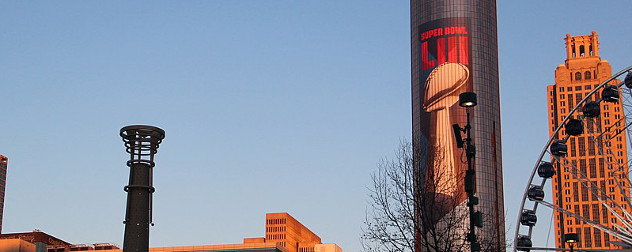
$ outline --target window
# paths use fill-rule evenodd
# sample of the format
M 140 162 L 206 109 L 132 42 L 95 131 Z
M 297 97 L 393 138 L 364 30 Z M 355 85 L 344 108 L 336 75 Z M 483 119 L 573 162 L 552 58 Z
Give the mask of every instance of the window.
M 585 138 L 583 137 L 578 137 L 578 146 L 579 150 L 578 155 L 581 156 L 585 156 L 586 154 L 585 147 Z M 586 174 L 584 169 L 581 171 L 585 173 L 583 174 Z M 584 165 L 585 164 L 585 160 L 582 160 L 579 162 L 581 163 L 581 161 L 584 161 Z M 584 168 L 585 170 L 585 167 Z
M 581 93 L 576 93 L 575 95 L 575 99 L 578 104 L 582 99 L 583 98 Z
M 590 206 L 586 204 L 583 204 L 582 207 L 582 216 L 585 218 L 590 219 Z
M 595 245 L 596 247 L 600 247 L 602 246 L 601 239 L 601 231 L 597 229 L 594 229 L 594 239 Z
M 586 247 L 591 247 L 592 245 L 591 232 L 590 228 L 586 227 L 584 229 L 584 237 L 581 238 L 584 239 L 585 242 L 584 243 Z
M 588 192 L 587 188 L 582 186 L 581 189 L 582 197 L 582 201 L 588 201 Z M 586 211 L 588 210 L 583 211 L 586 213 L 584 213 L 585 215 L 583 216 L 589 216 L 585 214 L 589 213 Z
M 584 78 L 585 80 L 589 80 L 591 79 L 591 75 L 590 71 L 586 71 L 584 74 Z
M 599 205 L 595 204 L 593 204 L 592 207 L 592 220 L 598 223 L 600 222 L 600 216 L 599 209 Z
M 575 157 L 576 153 L 576 151 L 575 138 L 570 138 L 570 153 L 571 157 Z M 577 168 L 575 164 L 574 166 L 576 168 Z M 575 173 L 574 175 L 576 175 Z
M 582 160 L 584 159 L 580 160 L 579 165 L 580 171 L 582 175 L 586 176 L 587 174 L 586 160 Z
M 576 72 L 575 75 L 575 80 L 577 81 L 581 81 L 582 77 L 582 73 L 580 72 Z
M 596 160 L 594 158 L 590 158 L 592 159 L 589 159 L 590 177 L 591 178 L 596 178 L 597 172 L 596 164 Z
M 595 155 L 595 143 L 593 137 L 588 137 L 588 144 L 589 152 L 588 150 L 589 154 L 587 155 Z M 588 125 L 593 125 L 591 124 L 590 124 Z

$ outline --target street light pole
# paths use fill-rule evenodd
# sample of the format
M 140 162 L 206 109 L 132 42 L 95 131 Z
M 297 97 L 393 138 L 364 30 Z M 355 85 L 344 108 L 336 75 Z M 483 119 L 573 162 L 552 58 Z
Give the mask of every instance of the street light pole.
M 579 234 L 577 233 L 567 233 L 565 234 L 564 235 L 564 242 L 568 244 L 569 244 L 570 251 L 573 252 L 574 244 L 580 241 Z
M 457 147 L 463 148 L 463 140 L 460 133 L 462 131 L 466 133 L 465 146 L 468 168 L 466 171 L 465 180 L 465 190 L 468 197 L 469 219 L 469 231 L 466 238 L 470 243 L 470 251 L 473 252 L 482 250 L 475 233 L 475 226 L 482 227 L 482 213 L 474 210 L 474 206 L 479 204 L 479 199 L 474 195 L 476 187 L 475 170 L 473 166 L 473 162 L 475 157 L 476 151 L 474 144 L 472 143 L 470 117 L 470 108 L 476 106 L 477 104 L 476 94 L 472 92 L 466 92 L 459 95 L 459 106 L 466 108 L 466 124 L 464 128 L 460 128 L 458 124 L 454 124 L 453 127 L 454 132 L 457 139 Z
M 153 186 L 153 177 L 154 157 L 160 144 L 164 138 L 165 132 L 161 129 L 156 127 L 141 125 L 133 125 L 124 127 L 120 131 L 120 135 L 125 143 L 126 151 L 130 154 L 130 158 L 127 164 L 130 168 L 129 184 L 123 188 L 127 194 L 127 202 L 125 219 L 124 223 L 125 227 L 123 251 L 128 252 L 145 252 L 149 251 L 149 225 L 153 226 L 152 219 L 152 195 L 155 190 Z

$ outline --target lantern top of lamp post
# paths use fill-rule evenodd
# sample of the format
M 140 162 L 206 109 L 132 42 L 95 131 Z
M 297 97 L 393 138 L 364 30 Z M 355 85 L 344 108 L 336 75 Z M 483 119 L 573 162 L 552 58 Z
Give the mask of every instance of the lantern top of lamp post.
M 459 106 L 464 107 L 473 107 L 477 105 L 477 97 L 476 93 L 472 92 L 465 92 L 460 94 L 459 95 Z
M 121 128 L 120 135 L 126 146 L 126 151 L 136 158 L 139 159 L 144 156 L 151 156 L 149 162 L 153 161 L 153 156 L 156 152 L 165 136 L 165 131 L 155 126 L 139 125 L 132 125 Z
M 130 140 L 130 138 L 143 137 L 147 137 L 154 138 L 159 141 L 163 140 L 165 136 L 165 131 L 160 128 L 154 126 L 144 125 L 129 125 L 121 128 L 120 132 L 120 136 L 124 139 Z
M 580 240 L 579 235 L 576 233 L 568 233 L 564 235 L 564 242 L 567 243 L 573 244 L 579 242 Z

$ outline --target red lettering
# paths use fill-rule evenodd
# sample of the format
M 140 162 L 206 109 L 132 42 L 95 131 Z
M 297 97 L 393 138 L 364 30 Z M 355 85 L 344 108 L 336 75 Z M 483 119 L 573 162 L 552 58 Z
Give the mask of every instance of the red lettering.
M 468 37 L 466 36 L 460 36 L 459 39 L 459 45 L 460 43 L 459 52 L 459 63 L 463 64 L 464 65 L 469 65 L 468 59 L 469 57 L 468 52 L 469 54 L 468 41 Z
M 420 38 L 421 41 L 426 40 L 431 38 L 434 37 L 442 36 L 443 34 L 443 29 L 439 28 L 431 30 L 421 33 Z
M 466 27 L 447 27 L 443 30 L 445 30 L 445 35 L 458 34 L 467 34 L 467 32 Z
M 421 49 L 422 65 L 422 69 L 425 70 L 435 67 L 435 60 L 429 60 L 430 55 L 428 47 L 428 43 L 427 41 L 423 41 L 421 45 Z
M 446 57 L 445 53 L 446 47 L 445 42 L 445 38 L 438 38 L 437 41 L 437 59 L 438 63 L 436 64 L 440 65 L 446 62 Z
M 450 36 L 452 37 L 448 37 L 448 62 L 457 62 L 457 38 L 454 36 Z
M 430 38 L 432 31 L 431 29 L 431 31 L 427 31 L 422 33 L 421 36 L 421 38 L 420 38 L 422 41 L 427 39 Z
M 469 65 L 469 38 L 466 36 L 454 36 L 457 34 L 468 34 L 465 26 L 454 26 L 452 27 L 447 27 L 434 29 L 423 32 L 420 36 L 422 40 L 421 45 L 421 66 L 422 70 L 427 70 L 448 62 L 460 63 L 465 65 Z M 430 51 L 431 47 L 436 50 Z

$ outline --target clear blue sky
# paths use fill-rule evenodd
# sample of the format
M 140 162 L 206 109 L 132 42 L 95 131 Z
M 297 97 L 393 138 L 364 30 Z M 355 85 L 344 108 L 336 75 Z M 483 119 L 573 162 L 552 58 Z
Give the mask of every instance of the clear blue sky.
M 365 212 L 370 176 L 380 158 L 392 155 L 400 140 L 411 135 L 409 1 L 280 1 L 157 1 L 147 2 L 107 1 L 1 1 L 0 11 L 0 154 L 10 157 L 3 232 L 22 232 L 37 228 L 73 243 L 113 242 L 122 244 L 125 195 L 122 189 L 128 179 L 127 156 L 117 130 L 128 124 L 147 124 L 163 127 L 167 136 L 156 157 L 154 219 L 156 226 L 151 229 L 151 246 L 164 246 L 239 243 L 243 237 L 263 236 L 265 212 L 289 212 L 327 242 L 337 243 L 346 251 L 360 251 L 359 236 Z M 564 34 L 581 35 L 595 30 L 600 34 L 601 55 L 610 61 L 615 71 L 631 64 L 630 2 L 621 0 L 604 3 L 592 1 L 498 1 L 499 47 L 506 210 L 508 229 L 513 227 L 527 176 L 547 138 L 545 86 L 552 83 L 554 67 L 564 62 Z

